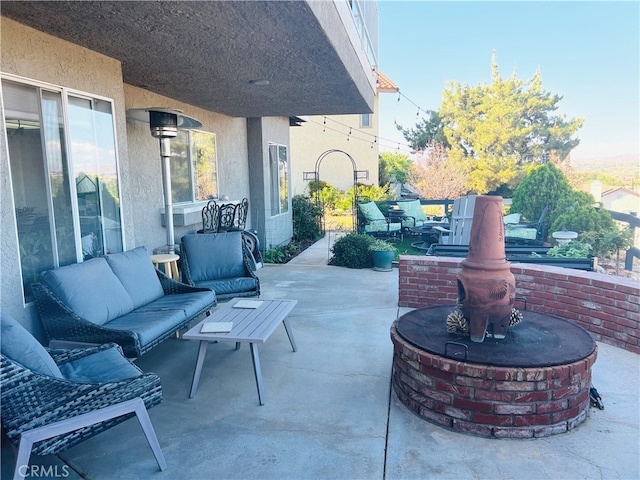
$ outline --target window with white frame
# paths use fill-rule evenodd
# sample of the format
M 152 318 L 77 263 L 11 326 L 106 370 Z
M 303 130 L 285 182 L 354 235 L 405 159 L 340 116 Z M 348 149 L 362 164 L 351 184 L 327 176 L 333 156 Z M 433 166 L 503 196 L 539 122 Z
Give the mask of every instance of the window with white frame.
M 216 134 L 192 130 L 179 130 L 177 137 L 171 141 L 171 182 L 173 203 L 180 203 L 202 201 L 218 197 L 217 153 L 216 142 Z
M 361 114 L 360 122 L 360 126 L 363 127 L 371 127 L 371 114 L 367 113 L 363 114 Z
M 288 155 L 286 146 L 273 143 L 269 143 L 270 178 L 271 184 L 270 192 L 271 196 L 271 214 L 273 216 L 288 212 L 289 208 L 289 190 Z
M 45 270 L 104 254 L 123 251 L 118 170 L 112 101 L 69 91 L 60 87 L 26 83 L 3 78 L 2 83 L 4 113 L 22 276 L 25 298 L 30 301 L 30 287 Z

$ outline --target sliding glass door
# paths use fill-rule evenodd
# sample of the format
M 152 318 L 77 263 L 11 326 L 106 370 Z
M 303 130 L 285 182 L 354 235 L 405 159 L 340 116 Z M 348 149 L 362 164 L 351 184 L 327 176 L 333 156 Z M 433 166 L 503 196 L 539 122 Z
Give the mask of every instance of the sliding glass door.
M 2 79 L 2 87 L 4 111 L 21 267 L 25 298 L 29 300 L 31 283 L 38 280 L 42 271 L 110 252 L 118 252 L 123 250 L 115 141 L 111 102 L 67 94 L 61 89 L 43 87 Z

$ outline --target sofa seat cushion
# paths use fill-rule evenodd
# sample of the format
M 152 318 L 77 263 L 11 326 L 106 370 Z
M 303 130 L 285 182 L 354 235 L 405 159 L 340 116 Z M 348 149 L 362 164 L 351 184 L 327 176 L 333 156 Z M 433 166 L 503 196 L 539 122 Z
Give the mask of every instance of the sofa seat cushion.
M 186 235 L 182 238 L 183 248 L 187 258 L 192 281 L 198 286 L 198 282 L 214 279 L 241 277 L 245 275 L 244 259 L 242 250 L 243 240 L 240 232 L 228 232 L 215 234 L 192 234 Z
M 155 312 L 160 313 L 164 311 L 179 310 L 183 312 L 185 317 L 193 316 L 215 302 L 215 294 L 211 291 L 205 291 L 201 292 L 194 292 L 171 295 L 167 295 L 136 310 L 138 312 Z
M 155 341 L 178 329 L 181 322 L 185 320 L 184 310 L 176 309 L 174 310 L 167 310 L 160 312 L 147 311 L 143 312 L 136 310 L 117 319 L 109 323 L 104 327 L 119 330 L 131 331 L 137 335 L 142 348 Z
M 163 296 L 164 292 L 151 260 L 149 253 L 145 247 L 139 247 L 129 251 L 108 255 L 105 257 L 109 265 L 124 287 L 131 298 L 134 308 L 137 308 L 147 304 Z
M 200 287 L 211 288 L 218 295 L 225 295 L 253 291 L 257 293 L 257 283 L 255 278 L 247 277 L 238 277 L 234 278 L 230 278 L 204 281 L 196 283 L 196 286 Z
M 2 311 L 0 321 L 1 325 L 0 334 L 0 351 L 8 358 L 22 365 L 33 372 L 58 378 L 63 378 L 61 371 L 53 359 L 42 345 L 21 325 L 14 319 Z
M 76 314 L 97 325 L 103 325 L 109 321 L 128 313 L 135 309 L 132 300 L 125 288 L 108 264 L 106 258 L 94 258 L 81 263 L 61 267 L 57 269 L 47 271 L 42 274 L 42 281 L 49 286 L 55 295 Z
M 137 334 L 142 347 L 176 330 L 185 321 L 204 309 L 215 301 L 215 296 L 212 291 L 167 295 L 130 313 L 108 323 L 104 327 L 120 330 L 132 331 Z
M 64 378 L 76 382 L 88 382 L 92 383 L 113 382 L 128 378 L 134 378 L 139 376 L 143 373 L 125 358 L 117 347 L 112 347 L 78 359 L 60 366 L 60 370 Z

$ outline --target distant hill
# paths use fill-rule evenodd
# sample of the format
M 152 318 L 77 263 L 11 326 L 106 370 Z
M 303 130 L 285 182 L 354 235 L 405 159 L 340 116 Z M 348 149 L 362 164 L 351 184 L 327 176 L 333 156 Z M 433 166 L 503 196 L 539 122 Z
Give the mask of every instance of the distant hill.
M 571 166 L 578 172 L 585 173 L 592 173 L 596 172 L 624 180 L 626 184 L 632 179 L 638 177 L 640 170 L 640 156 L 633 154 L 624 155 L 609 157 L 597 157 L 586 159 L 571 159 Z
M 620 169 L 633 171 L 631 172 L 636 173 L 640 170 L 640 155 L 628 154 L 611 157 L 597 157 L 585 159 L 572 159 L 571 163 L 574 168 L 579 171 L 604 171 Z

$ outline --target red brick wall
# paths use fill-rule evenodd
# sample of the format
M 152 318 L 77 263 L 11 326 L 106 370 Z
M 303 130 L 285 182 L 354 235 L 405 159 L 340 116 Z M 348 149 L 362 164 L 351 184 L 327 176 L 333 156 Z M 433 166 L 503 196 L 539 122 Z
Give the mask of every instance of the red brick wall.
M 636 281 L 621 277 L 550 266 L 514 263 L 511 268 L 516 280 L 516 306 L 520 309 L 554 314 L 569 320 L 591 332 L 595 339 L 640 354 L 640 284 Z M 448 304 L 455 305 L 458 293 L 456 276 L 460 269 L 461 258 L 425 256 L 401 256 L 399 264 L 399 306 L 415 308 Z

